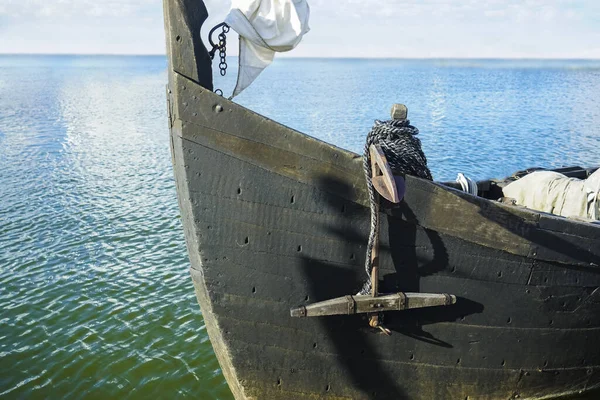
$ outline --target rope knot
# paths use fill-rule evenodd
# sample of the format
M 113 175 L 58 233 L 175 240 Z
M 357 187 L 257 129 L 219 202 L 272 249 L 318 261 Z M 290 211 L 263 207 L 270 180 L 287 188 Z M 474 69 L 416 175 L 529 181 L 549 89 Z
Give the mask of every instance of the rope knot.
M 371 178 L 372 174 L 369 147 L 374 144 L 379 144 L 383 151 L 393 173 L 397 175 L 412 175 L 424 179 L 433 180 L 431 173 L 427 165 L 427 159 L 421 148 L 421 142 L 416 136 L 420 132 L 417 128 L 411 125 L 409 120 L 392 120 L 384 121 L 376 120 L 374 125 L 367 137 L 363 158 L 363 165 L 369 196 L 371 212 L 371 229 L 367 249 L 365 269 L 369 278 L 358 294 L 368 294 L 371 289 L 371 257 L 375 235 L 376 227 L 375 202 L 377 201 Z

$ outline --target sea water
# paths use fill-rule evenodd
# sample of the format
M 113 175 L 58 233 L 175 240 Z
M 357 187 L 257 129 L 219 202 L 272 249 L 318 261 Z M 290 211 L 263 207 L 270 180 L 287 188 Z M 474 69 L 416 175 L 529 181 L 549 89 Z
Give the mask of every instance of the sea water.
M 193 292 L 170 159 L 165 95 L 166 57 L 0 56 L 0 398 L 46 397 L 105 398 L 232 398 L 212 350 Z M 418 129 L 434 178 L 449 181 L 460 171 L 473 178 L 502 177 L 529 166 L 600 165 L 600 61 L 278 59 L 237 101 L 243 105 L 298 130 L 359 153 L 374 119 L 387 119 L 392 103 L 406 103 L 411 121 Z M 230 59 L 227 77 L 216 74 L 215 85 L 230 94 L 236 77 L 235 58 Z

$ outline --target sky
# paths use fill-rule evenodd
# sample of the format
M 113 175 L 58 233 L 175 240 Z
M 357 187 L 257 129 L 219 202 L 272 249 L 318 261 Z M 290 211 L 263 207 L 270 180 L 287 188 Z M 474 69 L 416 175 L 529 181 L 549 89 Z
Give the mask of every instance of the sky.
M 311 10 L 310 30 L 299 47 L 283 56 L 302 57 L 379 57 L 402 58 L 587 58 L 600 59 L 600 0 L 308 0 Z M 0 53 L 101 54 L 165 54 L 162 0 L 0 0 Z M 221 22 L 229 10 L 230 0 L 204 0 L 211 16 L 205 27 Z M 228 54 L 235 55 L 238 46 L 230 46 Z

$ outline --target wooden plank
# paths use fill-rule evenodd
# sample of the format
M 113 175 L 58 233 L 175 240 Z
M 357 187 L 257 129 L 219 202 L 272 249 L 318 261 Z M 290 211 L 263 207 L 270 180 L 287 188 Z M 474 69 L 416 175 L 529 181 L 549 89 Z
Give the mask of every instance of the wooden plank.
M 398 323 L 427 325 L 442 322 L 520 329 L 587 329 L 600 326 L 599 307 L 596 303 L 597 289 L 572 287 L 532 287 L 493 282 L 484 282 L 456 277 L 438 275 L 422 278 L 419 283 L 419 291 L 427 293 L 448 292 L 460 297 L 455 306 L 437 310 L 423 310 L 417 313 L 408 312 L 389 317 Z M 302 258 L 286 260 L 271 254 L 254 254 L 247 252 L 236 255 L 232 252 L 227 260 L 205 261 L 204 274 L 211 284 L 218 285 L 215 290 L 268 302 L 276 302 L 282 306 L 280 316 L 287 315 L 289 308 L 356 293 L 362 283 L 360 269 Z M 261 257 L 263 261 L 262 265 L 277 265 L 276 269 L 258 266 L 246 267 L 250 262 Z M 208 260 L 218 249 L 207 248 L 204 253 Z M 393 273 L 383 274 L 382 282 L 386 283 L 390 277 Z M 322 282 L 338 282 L 335 286 Z M 494 297 L 490 297 L 489 293 L 495 293 Z
M 594 224 L 547 214 L 541 214 L 539 222 L 540 229 L 541 228 L 548 231 L 557 232 L 567 235 L 577 236 L 581 238 L 585 238 L 589 240 L 595 240 L 597 244 L 600 239 L 600 230 L 598 224 Z
M 226 134 L 215 130 L 205 129 L 202 135 L 186 135 L 186 140 L 204 147 L 217 150 L 222 153 L 241 160 L 269 171 L 298 181 L 323 187 L 326 191 L 336 194 L 343 190 L 346 198 L 353 201 L 362 202 L 366 201 L 356 196 L 366 196 L 366 192 L 362 188 L 364 184 L 364 175 L 355 174 L 350 170 L 339 167 L 332 163 L 321 163 L 311 158 L 295 152 L 284 150 L 279 148 L 236 136 Z M 186 125 L 186 130 L 197 131 L 198 127 Z M 358 186 L 362 190 L 357 190 Z
M 186 92 L 178 92 L 179 118 L 186 122 L 200 126 L 200 130 L 186 131 L 186 135 L 201 132 L 207 129 L 239 138 L 256 142 L 307 157 L 311 157 L 315 162 L 331 164 L 336 167 L 346 169 L 351 164 L 352 171 L 362 171 L 362 157 L 356 154 L 299 132 L 269 119 L 215 94 L 204 90 L 182 76 L 176 76 L 176 85 L 187 87 Z M 358 176 L 362 177 L 361 183 L 364 182 L 364 173 L 359 173 Z
M 177 139 L 180 135 L 181 129 L 181 121 L 176 119 L 171 126 L 171 146 L 179 206 L 181 213 L 187 247 L 191 265 L 196 268 L 191 270 L 196 296 L 201 307 L 209 336 L 223 373 L 234 396 L 238 399 L 246 399 L 244 389 L 238 378 L 238 373 L 231 359 L 229 346 L 224 340 L 217 317 L 213 312 L 212 304 L 205 281 L 202 277 L 197 275 L 202 267 L 200 244 L 200 233 L 194 221 L 194 217 L 196 210 L 192 198 L 188 195 L 189 191 L 188 185 L 190 180 L 186 174 L 183 161 L 185 151 L 181 141 Z
M 363 390 L 373 385 L 396 395 L 402 393 L 413 399 L 436 398 L 453 398 L 445 390 L 451 382 L 460 379 L 455 393 L 465 394 L 472 390 L 484 390 L 473 386 L 485 386 L 487 392 L 471 392 L 472 395 L 491 396 L 495 397 L 502 391 L 532 395 L 534 390 L 544 390 L 546 394 L 559 393 L 568 390 L 584 390 L 588 379 L 588 370 L 598 370 L 598 366 L 580 366 L 572 368 L 512 368 L 507 364 L 492 368 L 470 367 L 463 364 L 463 359 L 453 359 L 446 365 L 435 365 L 419 362 L 419 354 L 407 354 L 404 360 L 382 360 L 378 356 L 388 349 L 379 349 L 380 343 L 361 343 L 364 345 L 355 348 L 337 341 L 332 346 L 338 350 L 338 354 L 313 352 L 300 353 L 275 345 L 255 344 L 233 340 L 236 344 L 236 351 L 232 356 L 244 366 L 245 378 L 253 381 L 284 385 L 287 390 L 321 394 L 325 385 L 314 385 L 306 381 L 321 382 L 324 377 L 330 384 L 330 391 L 335 385 L 335 393 L 341 396 L 355 396 Z M 282 360 L 275 366 L 270 360 Z M 387 338 L 380 336 L 382 343 Z M 247 360 L 258 360 L 251 364 Z M 415 385 L 414 381 L 420 381 L 420 385 Z M 343 341 L 343 335 L 336 338 Z M 433 393 L 440 397 L 430 397 Z M 496 378 L 488 380 L 492 375 Z
M 278 313 L 279 318 L 261 318 L 261 314 L 249 308 L 258 304 L 256 300 L 248 299 L 245 308 L 243 299 L 233 295 L 227 295 L 217 300 L 215 311 L 227 311 L 220 320 L 229 340 L 244 342 L 243 348 L 252 345 L 280 348 L 303 359 L 313 354 L 327 354 L 345 358 L 352 357 L 360 359 L 367 357 L 360 350 L 371 347 L 373 353 L 369 357 L 382 362 L 393 362 L 407 365 L 420 364 L 424 366 L 493 369 L 536 369 L 581 368 L 594 366 L 600 352 L 594 344 L 600 329 L 561 330 L 557 329 L 512 329 L 508 327 L 488 327 L 460 324 L 436 324 L 423 327 L 385 324 L 393 333 L 392 338 L 387 338 L 376 330 L 368 328 L 367 321 L 359 316 L 348 316 L 296 319 L 293 326 L 285 322 L 289 315 L 283 307 L 279 308 L 270 303 L 261 303 L 261 312 Z M 288 360 L 281 360 L 281 366 L 297 364 L 297 360 L 293 358 Z M 561 352 L 549 352 L 548 348 L 560 348 Z M 256 357 L 247 360 L 255 363 Z M 506 351 L 496 351 L 499 346 Z
M 193 85 L 179 95 L 179 103 L 186 105 L 179 111 L 185 119 L 202 125 L 185 125 L 185 137 L 201 146 L 214 149 L 288 178 L 323 188 L 331 193 L 365 206 L 367 199 L 360 157 L 303 135 L 266 119 L 212 94 L 196 90 Z M 422 226 L 486 246 L 500 249 L 515 254 L 546 261 L 556 260 L 556 251 L 544 246 L 544 240 L 551 240 L 564 246 L 568 253 L 560 258 L 561 262 L 588 265 L 598 257 L 593 252 L 578 253 L 579 248 L 544 230 L 538 229 L 539 214 L 517 207 L 511 207 L 471 196 L 466 198 L 462 193 L 412 177 L 407 177 L 407 192 L 406 204 L 410 212 L 418 212 L 415 218 L 405 217 L 410 221 L 416 222 Z M 220 114 L 229 115 L 240 112 L 239 118 L 247 118 L 243 127 L 230 118 L 221 118 Z M 215 116 L 213 109 L 215 101 L 223 105 L 224 111 Z M 218 130 L 206 126 L 219 126 Z M 599 242 L 591 241 L 589 247 Z M 186 80 L 182 77 L 178 77 L 178 81 Z M 455 220 L 463 221 L 456 225 Z
M 212 66 L 210 58 L 200 36 L 203 23 L 208 18 L 208 13 L 203 1 L 189 0 L 163 0 L 164 18 L 169 65 L 169 69 L 188 78 L 205 88 L 212 91 Z M 171 90 L 175 89 L 172 83 Z
M 541 262 L 536 262 L 533 267 L 531 275 L 527 284 L 534 286 L 551 286 L 555 287 L 560 286 L 584 287 L 594 289 L 600 286 L 600 274 L 597 269 L 584 267 L 566 266 L 564 264 Z
M 472 196 L 409 176 L 407 178 L 406 207 L 390 211 L 394 215 L 402 215 L 405 219 L 430 229 L 449 234 L 474 243 L 543 261 L 554 261 L 566 264 L 595 267 L 600 261 L 600 241 L 541 229 L 537 226 L 541 215 L 518 207 L 512 207 Z M 564 224 L 571 222 L 565 219 Z

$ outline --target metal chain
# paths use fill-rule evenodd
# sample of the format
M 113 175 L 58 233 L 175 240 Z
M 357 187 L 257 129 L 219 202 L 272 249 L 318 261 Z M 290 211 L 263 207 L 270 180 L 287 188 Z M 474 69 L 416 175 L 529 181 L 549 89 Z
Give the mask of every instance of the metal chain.
M 227 42 L 226 39 L 226 35 L 230 29 L 228 25 L 223 25 L 222 30 L 218 37 L 219 39 L 219 50 L 220 62 L 219 67 L 221 76 L 225 76 L 227 71 L 226 52 L 226 46 Z
M 225 76 L 227 72 L 226 51 L 227 40 L 226 35 L 230 30 L 230 26 L 223 22 L 214 27 L 209 33 L 208 39 L 212 47 L 211 51 L 209 53 L 211 60 L 213 60 L 217 49 L 219 51 L 219 55 L 220 61 L 219 65 L 220 75 Z M 213 34 L 220 26 L 222 29 L 218 36 L 218 44 L 214 43 L 212 39 Z M 223 92 L 219 89 L 216 89 L 214 92 L 222 96 Z

